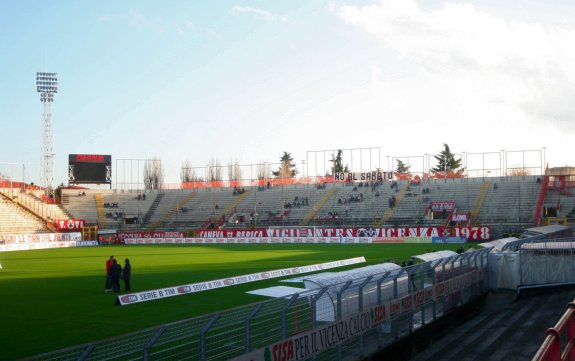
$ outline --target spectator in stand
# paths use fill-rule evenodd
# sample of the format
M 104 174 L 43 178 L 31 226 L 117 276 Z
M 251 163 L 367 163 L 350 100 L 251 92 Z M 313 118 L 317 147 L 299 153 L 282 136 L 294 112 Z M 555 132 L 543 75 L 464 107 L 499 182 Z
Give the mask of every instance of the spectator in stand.
M 115 256 L 110 256 L 110 257 L 106 262 L 106 277 L 105 292 L 109 292 L 111 290 L 112 286 L 110 274 L 111 267 L 113 263 L 114 257 Z
M 122 278 L 124 282 L 125 290 L 127 292 L 131 290 L 131 266 L 130 262 L 128 258 L 125 259 L 125 264 L 122 271 Z
M 119 265 L 117 261 L 118 260 L 114 259 L 112 261 L 112 265 L 110 269 L 110 277 L 112 285 L 113 292 L 115 293 L 119 293 L 120 289 L 120 285 L 119 281 L 122 274 L 122 268 L 120 264 Z

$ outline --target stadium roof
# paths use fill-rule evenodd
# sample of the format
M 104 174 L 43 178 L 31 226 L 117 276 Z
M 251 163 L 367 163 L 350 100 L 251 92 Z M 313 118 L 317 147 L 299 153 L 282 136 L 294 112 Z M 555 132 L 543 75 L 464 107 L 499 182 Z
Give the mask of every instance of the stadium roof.
M 444 259 L 452 257 L 457 255 L 457 253 L 453 251 L 447 250 L 442 250 L 440 251 L 432 252 L 420 255 L 412 256 L 413 259 L 419 260 L 423 262 L 425 262 Z
M 487 248 L 492 247 L 497 251 L 502 251 L 505 245 L 511 242 L 517 241 L 519 239 L 515 237 L 507 237 L 509 238 L 504 238 L 478 244 L 480 247 Z
M 312 275 L 304 279 L 307 288 L 313 284 L 320 287 L 330 286 L 348 281 L 356 281 L 359 279 L 364 279 L 370 276 L 378 275 L 382 275 L 386 272 L 398 272 L 403 268 L 395 263 L 381 263 L 383 264 L 372 265 L 350 270 L 340 272 L 336 272 L 332 274 L 322 274 Z

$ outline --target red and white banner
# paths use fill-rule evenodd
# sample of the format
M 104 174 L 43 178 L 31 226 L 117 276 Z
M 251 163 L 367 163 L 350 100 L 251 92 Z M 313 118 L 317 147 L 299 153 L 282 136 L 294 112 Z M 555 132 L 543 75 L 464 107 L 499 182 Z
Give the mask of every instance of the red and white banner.
M 85 220 L 70 219 L 68 220 L 57 220 L 54 222 L 56 227 L 59 231 L 66 230 L 80 230 L 85 224 Z
M 137 303 L 203 291 L 252 282 L 268 279 L 319 271 L 334 268 L 366 262 L 364 257 L 357 257 L 344 260 L 335 261 L 319 264 L 268 271 L 216 280 L 152 290 L 118 296 L 117 304 L 124 305 Z
M 285 228 L 262 229 L 249 231 L 201 231 L 199 238 L 185 238 L 181 232 L 167 232 L 145 233 L 132 232 L 125 236 L 121 236 L 124 244 L 152 244 L 175 243 L 199 243 L 203 244 L 224 243 L 336 243 L 430 243 L 431 238 L 444 237 L 463 237 L 471 241 L 486 241 L 491 239 L 491 231 L 489 226 L 463 226 L 459 227 L 405 227 L 393 228 L 389 227 L 376 228 L 372 227 L 360 228 L 319 228 L 307 229 L 315 235 L 299 236 L 299 229 Z M 241 232 L 251 232 L 249 237 L 241 236 Z M 136 237 L 139 235 L 147 235 L 144 237 Z
M 374 228 L 376 227 L 354 228 L 277 228 L 246 230 L 204 230 L 199 233 L 199 238 L 232 238 L 249 237 L 253 238 L 262 237 L 271 237 L 271 243 L 282 243 L 282 238 L 289 237 L 306 237 L 306 239 L 312 237 L 319 238 L 322 242 L 324 238 L 331 239 L 333 241 L 335 237 L 370 237 L 374 239 L 374 242 L 396 242 L 403 243 L 406 237 L 434 237 L 465 236 L 470 240 L 490 240 L 490 226 L 478 226 L 476 227 L 453 227 L 449 228 L 441 227 L 406 227 L 394 228 L 388 227 Z
M 450 219 L 451 222 L 462 223 L 467 223 L 469 220 L 469 214 L 467 213 L 452 213 Z

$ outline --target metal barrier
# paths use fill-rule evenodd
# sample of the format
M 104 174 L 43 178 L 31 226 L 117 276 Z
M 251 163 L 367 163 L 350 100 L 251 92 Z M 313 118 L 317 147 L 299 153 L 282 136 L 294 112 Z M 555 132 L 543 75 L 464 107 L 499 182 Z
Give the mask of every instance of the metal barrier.
M 575 302 L 570 302 L 566 311 L 554 327 L 547 330 L 545 334 L 545 338 L 543 343 L 531 361 L 554 361 L 575 360 Z
M 520 280 L 521 288 L 541 286 L 568 284 L 575 283 L 575 238 L 566 238 L 564 239 L 527 241 L 522 243 L 518 248 L 520 258 Z
M 487 256 L 491 248 L 487 248 L 454 256 L 342 282 L 324 287 L 307 290 L 287 298 L 278 298 L 217 313 L 180 321 L 93 343 L 86 344 L 36 356 L 28 360 L 164 360 L 168 359 L 214 361 L 235 359 L 240 360 L 259 352 L 266 353 L 282 352 L 282 346 L 295 338 L 312 337 L 316 342 L 291 352 L 307 352 L 304 358 L 312 357 L 318 360 L 358 360 L 373 353 L 487 292 Z M 350 328 L 342 328 L 349 322 Z

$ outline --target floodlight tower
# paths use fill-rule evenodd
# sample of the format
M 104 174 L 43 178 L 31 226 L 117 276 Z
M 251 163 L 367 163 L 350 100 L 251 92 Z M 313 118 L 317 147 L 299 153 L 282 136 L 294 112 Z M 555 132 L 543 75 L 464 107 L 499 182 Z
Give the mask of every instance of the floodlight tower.
M 52 185 L 53 179 L 53 164 L 52 131 L 52 123 L 51 104 L 54 99 L 54 94 L 58 92 L 57 81 L 57 73 L 37 72 L 36 82 L 37 88 L 37 92 L 39 92 L 41 97 L 41 101 L 44 105 L 42 132 L 42 144 L 41 157 L 42 161 L 41 178 L 44 187 L 48 196 L 52 196 L 53 189 Z

